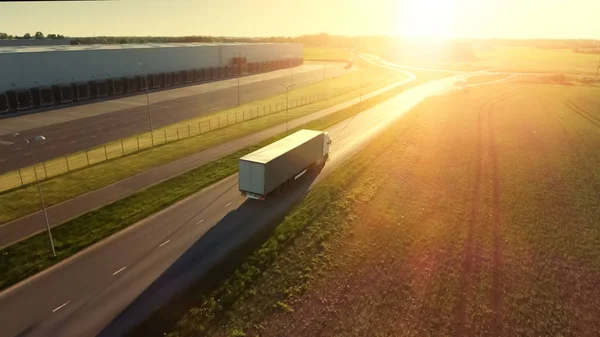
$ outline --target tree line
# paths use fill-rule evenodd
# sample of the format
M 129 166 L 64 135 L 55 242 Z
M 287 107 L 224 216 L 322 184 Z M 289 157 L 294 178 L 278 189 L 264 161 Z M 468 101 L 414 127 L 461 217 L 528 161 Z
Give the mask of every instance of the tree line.
M 33 39 L 41 40 L 42 39 L 65 39 L 64 35 L 60 34 L 48 34 L 46 37 L 42 32 L 38 31 L 33 36 L 29 33 L 25 33 L 23 36 L 15 35 L 10 35 L 6 33 L 2 32 L 0 32 L 0 40 L 26 39 L 27 40 L 34 38 Z
M 66 37 L 71 39 L 71 44 L 130 44 L 153 43 L 182 43 L 205 42 L 218 42 L 222 43 L 233 42 L 251 43 L 255 42 L 278 43 L 292 42 L 301 43 L 308 47 L 354 48 L 362 50 L 369 49 L 380 49 L 386 45 L 402 43 L 408 40 L 404 38 L 385 36 L 350 36 L 332 35 L 325 33 L 305 35 L 293 37 L 278 36 L 249 38 L 245 37 L 192 36 L 167 37 L 155 36 L 107 36 L 85 37 Z M 584 50 L 600 48 L 600 40 L 578 39 L 453 39 L 452 43 L 461 44 L 484 45 L 538 48 Z M 39 31 L 32 35 L 27 33 L 22 36 L 15 36 L 0 32 L 0 39 L 65 39 L 62 34 L 51 34 L 45 35 Z

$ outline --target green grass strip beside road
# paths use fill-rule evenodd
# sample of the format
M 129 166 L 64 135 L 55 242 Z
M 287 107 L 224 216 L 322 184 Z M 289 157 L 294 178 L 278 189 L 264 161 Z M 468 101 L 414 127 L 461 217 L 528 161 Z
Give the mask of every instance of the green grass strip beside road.
M 236 172 L 238 158 L 285 136 L 283 134 L 222 158 L 175 177 L 69 221 L 53 229 L 57 258 L 51 258 L 46 232 L 40 233 L 29 238 L 0 250 L 0 290 L 5 289 L 67 258 L 101 240 L 163 209 Z M 423 72 L 417 80 L 384 93 L 363 102 L 306 124 L 302 128 L 323 130 L 344 120 L 361 111 L 380 103 L 413 86 L 445 75 Z
M 49 206 L 68 200 L 135 175 L 147 170 L 210 148 L 216 145 L 242 137 L 285 122 L 287 115 L 291 120 L 349 100 L 360 95 L 361 91 L 357 85 L 355 90 L 350 90 L 344 93 L 326 100 L 290 109 L 288 113 L 281 111 L 209 132 L 183 139 L 107 161 L 79 170 L 70 172 L 43 182 L 42 187 L 46 203 Z M 31 184 L 24 187 L 0 194 L 0 224 L 9 222 L 39 210 L 39 200 L 35 184 Z M 301 95 L 320 92 L 331 85 L 330 89 L 341 88 L 346 88 L 360 83 L 360 75 L 356 72 L 338 78 L 320 82 L 298 89 Z M 376 90 L 388 84 L 400 79 L 402 75 L 394 75 L 391 71 L 383 72 L 377 68 L 371 67 L 372 71 L 366 73 L 363 93 Z M 38 164 L 38 171 L 42 169 L 41 176 L 43 176 L 43 168 Z M 145 138 L 150 139 L 149 134 L 144 134 Z

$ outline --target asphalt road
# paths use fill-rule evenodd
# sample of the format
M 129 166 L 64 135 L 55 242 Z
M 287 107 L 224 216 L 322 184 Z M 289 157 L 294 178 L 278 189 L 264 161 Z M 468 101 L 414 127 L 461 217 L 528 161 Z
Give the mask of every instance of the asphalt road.
M 293 189 L 264 203 L 243 198 L 238 191 L 236 174 L 109 238 L 96 245 L 0 294 L 0 324 L 2 336 L 74 336 L 81 337 L 98 335 L 116 337 L 129 329 L 137 321 L 159 306 L 166 300 L 201 276 L 217 261 L 253 234 L 282 217 L 290 206 L 301 198 L 309 187 L 328 174 L 380 132 L 425 98 L 453 85 L 455 78 L 446 78 L 409 89 L 400 95 L 336 125 L 328 130 L 333 139 L 330 159 L 318 176 L 309 176 Z
M 19 131 L 23 137 L 32 137 L 43 134 L 47 140 L 41 143 L 36 143 L 35 148 L 36 159 L 43 161 L 97 146 L 114 140 L 149 131 L 147 105 L 138 105 L 133 107 L 123 104 L 125 108 L 120 110 L 42 127 Z M 217 111 L 237 106 L 237 87 L 233 86 L 186 97 L 151 103 L 153 126 L 157 128 Z M 23 140 L 18 141 L 9 134 L 0 136 L 0 174 L 31 165 L 31 161 L 27 147 Z M 280 94 L 286 90 L 279 84 L 283 81 L 288 81 L 290 72 L 280 69 L 281 77 L 245 84 L 252 76 L 242 78 L 240 89 L 240 103 L 246 103 Z M 322 80 L 325 73 L 320 66 L 317 70 L 294 73 L 294 83 L 301 85 Z M 343 64 L 329 64 L 326 73 L 327 77 L 337 76 L 346 72 Z M 111 104 L 111 101 L 92 103 L 95 104 Z M 215 85 L 214 82 L 200 85 Z M 88 104 L 82 106 L 91 109 Z M 40 113 L 54 113 L 54 111 Z M 1 124 L 6 120 L 0 120 Z

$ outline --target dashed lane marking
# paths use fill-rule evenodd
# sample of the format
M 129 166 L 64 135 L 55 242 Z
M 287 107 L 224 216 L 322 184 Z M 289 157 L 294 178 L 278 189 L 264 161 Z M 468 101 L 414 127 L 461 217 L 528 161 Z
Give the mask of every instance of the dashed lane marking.
M 52 311 L 53 313 L 61 309 L 70 303 L 70 301 L 67 301 L 67 302 L 56 308 Z
M 112 274 L 113 276 L 119 273 L 127 268 L 125 265 L 124 267 L 123 267 Z

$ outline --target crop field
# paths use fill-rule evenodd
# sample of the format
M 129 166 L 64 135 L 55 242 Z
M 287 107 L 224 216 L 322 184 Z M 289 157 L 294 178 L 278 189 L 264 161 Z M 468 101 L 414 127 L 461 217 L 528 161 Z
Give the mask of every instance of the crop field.
M 519 47 L 500 47 L 493 50 L 475 50 L 475 54 L 476 60 L 468 62 L 450 62 L 442 61 L 443 57 L 441 55 L 439 61 L 414 57 L 415 58 L 407 57 L 397 62 L 404 65 L 466 71 L 487 69 L 496 71 L 507 72 L 561 73 L 570 74 L 580 74 L 595 75 L 599 60 L 599 55 L 574 53 L 571 49 L 542 49 Z
M 507 74 L 488 74 L 484 75 L 480 75 L 469 77 L 466 81 L 467 84 L 480 84 L 480 83 L 496 81 L 503 79 L 509 76 L 511 76 Z
M 179 320 L 170 336 L 545 336 L 600 336 L 600 108 L 600 88 L 538 84 L 502 83 L 446 94 L 425 101 L 311 191 L 277 228 L 271 238 L 236 270 L 234 274 Z

